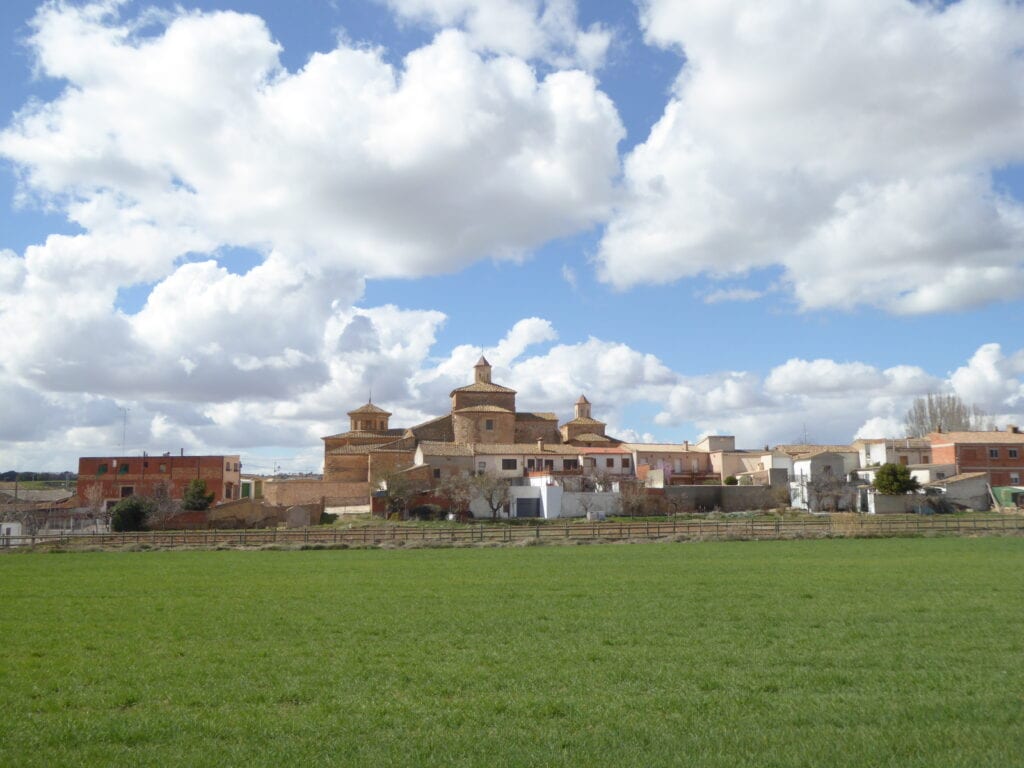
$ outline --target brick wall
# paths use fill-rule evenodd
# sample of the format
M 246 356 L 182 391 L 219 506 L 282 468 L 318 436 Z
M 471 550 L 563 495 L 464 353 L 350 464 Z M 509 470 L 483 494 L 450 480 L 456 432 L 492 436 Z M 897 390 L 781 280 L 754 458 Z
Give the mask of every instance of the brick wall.
M 369 466 L 368 453 L 360 454 L 331 454 L 325 455 L 324 470 L 324 480 L 335 482 L 346 482 L 350 483 L 361 482 L 366 483 L 369 478 Z
M 158 485 L 166 483 L 171 499 L 180 499 L 189 482 L 197 478 L 205 480 L 208 490 L 214 494 L 213 504 L 240 498 L 240 456 L 158 456 L 126 457 L 82 457 L 79 461 L 79 476 L 78 495 L 86 501 L 92 488 L 98 487 L 104 501 L 116 501 L 128 495 L 152 496 Z
M 270 480 L 263 482 L 264 498 L 267 504 L 286 506 L 292 506 L 302 504 L 319 504 L 324 497 L 353 499 L 358 498 L 369 498 L 369 484 L 365 482 L 357 483 L 302 479 L 300 480 Z

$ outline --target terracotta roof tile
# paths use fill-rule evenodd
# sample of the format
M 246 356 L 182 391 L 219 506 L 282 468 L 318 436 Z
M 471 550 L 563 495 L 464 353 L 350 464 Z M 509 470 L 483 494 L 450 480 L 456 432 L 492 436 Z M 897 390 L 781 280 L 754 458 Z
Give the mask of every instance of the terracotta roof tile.
M 611 438 L 595 433 L 584 433 L 574 436 L 572 441 L 587 442 L 612 442 Z
M 350 412 L 346 415 L 361 414 L 367 414 L 384 415 L 389 416 L 393 414 L 371 403 L 368 403 Z
M 545 412 L 516 412 L 516 421 L 557 421 L 557 416 L 555 413 Z
M 578 417 L 567 422 L 563 426 L 572 424 L 589 426 L 596 425 L 605 425 L 605 422 L 596 419 L 585 417 Z
M 625 443 L 624 446 L 632 450 L 639 452 L 662 453 L 687 453 L 691 452 L 706 453 L 706 451 L 698 451 L 693 443 L 688 445 L 665 443 Z
M 448 442 L 422 441 L 419 446 L 424 456 L 444 456 L 469 457 L 473 455 L 472 449 L 468 444 Z
M 402 428 L 396 428 L 379 431 L 367 431 L 353 430 L 328 436 L 321 438 L 323 440 L 329 439 L 350 438 L 370 438 L 391 439 L 402 436 L 407 431 Z
M 955 443 L 968 444 L 988 444 L 995 445 L 1008 444 L 1017 445 L 1024 444 L 1024 432 L 992 431 L 980 431 L 976 432 L 961 432 L 933 433 L 929 435 L 930 445 L 942 445 Z
M 476 382 L 472 384 L 457 388 L 450 393 L 450 397 L 457 392 L 473 392 L 496 393 L 507 393 L 516 394 L 515 390 L 497 384 L 489 383 Z
M 957 474 L 949 477 L 932 481 L 923 485 L 928 486 L 944 486 L 948 484 L 974 479 L 982 477 L 987 477 L 987 473 L 983 472 L 970 472 Z

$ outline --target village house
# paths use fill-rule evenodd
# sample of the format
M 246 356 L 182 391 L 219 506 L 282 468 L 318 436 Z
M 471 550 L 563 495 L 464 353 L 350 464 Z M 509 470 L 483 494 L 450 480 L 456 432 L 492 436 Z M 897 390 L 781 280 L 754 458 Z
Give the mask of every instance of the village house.
M 107 510 L 122 499 L 134 496 L 154 496 L 158 491 L 167 493 L 168 498 L 180 500 L 189 482 L 195 479 L 205 480 L 208 491 L 214 493 L 213 504 L 240 499 L 241 479 L 240 455 L 216 455 L 194 456 L 182 454 L 176 456 L 168 453 L 158 456 L 127 456 L 83 457 L 79 459 L 78 478 L 78 504 L 83 507 L 100 505 Z
M 1005 431 L 994 430 L 966 432 L 935 432 L 928 436 L 933 460 L 938 463 L 954 465 L 957 473 L 985 473 L 989 486 L 1020 485 L 1024 472 L 1024 435 L 1016 425 L 1008 425 Z

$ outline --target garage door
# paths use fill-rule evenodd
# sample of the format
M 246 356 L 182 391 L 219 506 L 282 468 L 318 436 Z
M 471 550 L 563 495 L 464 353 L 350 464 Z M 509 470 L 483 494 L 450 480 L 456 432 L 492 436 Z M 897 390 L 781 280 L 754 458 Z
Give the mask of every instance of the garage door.
M 541 516 L 540 498 L 520 498 L 516 500 L 516 518 L 536 518 Z

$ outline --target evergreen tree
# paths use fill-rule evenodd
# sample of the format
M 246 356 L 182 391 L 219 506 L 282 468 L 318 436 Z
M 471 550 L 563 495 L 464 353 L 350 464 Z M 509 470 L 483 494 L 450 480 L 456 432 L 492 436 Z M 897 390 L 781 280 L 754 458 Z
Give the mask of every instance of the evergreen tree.
M 206 481 L 198 478 L 190 481 L 182 497 L 182 508 L 186 510 L 206 510 L 212 504 L 215 494 L 207 491 Z
M 911 476 L 908 467 L 904 465 L 888 463 L 883 465 L 877 470 L 873 484 L 874 488 L 880 493 L 888 495 L 899 495 L 918 490 L 920 486 L 919 482 Z

